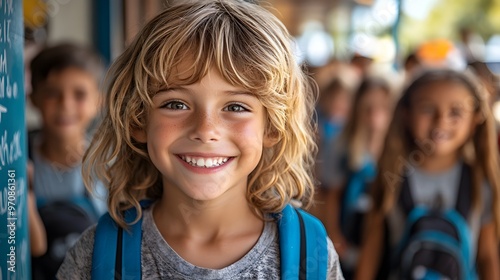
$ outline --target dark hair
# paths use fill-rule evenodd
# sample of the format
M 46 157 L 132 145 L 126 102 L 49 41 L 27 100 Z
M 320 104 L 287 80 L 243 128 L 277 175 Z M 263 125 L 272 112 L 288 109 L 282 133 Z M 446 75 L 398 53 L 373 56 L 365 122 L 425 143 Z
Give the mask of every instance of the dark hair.
M 365 95 L 372 90 L 377 89 L 381 89 L 388 93 L 391 93 L 391 88 L 387 80 L 384 79 L 379 77 L 370 77 L 368 76 L 363 78 L 354 95 L 354 99 L 356 100 L 360 100 Z
M 437 82 L 447 82 L 456 83 L 462 85 L 469 90 L 474 98 L 475 103 L 474 110 L 479 110 L 479 98 L 484 98 L 485 95 L 477 92 L 482 92 L 479 82 L 474 74 L 469 72 L 461 72 L 449 69 L 424 69 L 408 87 L 403 93 L 400 101 L 401 105 L 407 108 L 410 106 L 410 99 L 413 94 L 421 89 L 421 88 Z
M 99 83 L 104 73 L 104 65 L 101 58 L 92 50 L 79 45 L 68 43 L 66 43 L 46 48 L 39 53 L 30 63 L 31 75 L 31 83 L 34 93 L 40 84 L 45 81 L 50 73 L 54 71 L 59 71 L 73 67 L 84 71 L 94 76 L 97 82 Z

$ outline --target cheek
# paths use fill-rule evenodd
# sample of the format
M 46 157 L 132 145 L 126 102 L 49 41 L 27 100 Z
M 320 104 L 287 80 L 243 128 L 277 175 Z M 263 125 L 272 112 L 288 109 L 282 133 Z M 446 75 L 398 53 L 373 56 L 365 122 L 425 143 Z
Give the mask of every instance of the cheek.
M 472 136 L 476 129 L 476 125 L 475 121 L 471 119 L 471 120 L 468 121 L 469 125 L 464 124 L 461 128 L 459 125 L 460 132 L 461 130 L 461 135 L 463 135 L 463 137 L 468 139 L 470 135 L 471 136 Z
M 264 143 L 263 144 L 264 132 L 264 124 L 258 122 L 254 120 L 248 120 L 250 121 L 240 122 L 238 126 L 234 126 L 230 132 L 233 138 L 234 143 L 238 146 L 240 150 L 248 155 L 252 155 L 260 158 L 262 151 Z
M 430 121 L 427 117 L 419 115 L 411 115 L 409 119 L 409 129 L 415 138 L 426 137 L 427 133 L 430 128 Z
M 150 119 L 146 129 L 148 138 L 151 139 L 161 139 L 165 140 L 177 134 L 178 130 L 183 127 L 183 124 L 178 122 L 166 121 L 162 120 L 164 121 L 159 122 L 154 120 L 155 119 Z
M 233 125 L 229 128 L 233 135 L 238 138 L 242 142 L 247 142 L 250 144 L 255 143 L 253 144 L 261 143 L 263 138 L 264 132 L 264 124 L 258 121 L 254 120 L 247 120 L 240 122 L 239 121 L 237 125 Z
M 91 119 L 95 117 L 97 115 L 98 109 L 94 104 L 90 104 L 83 106 L 84 107 L 80 110 L 85 114 L 85 116 Z
M 58 105 L 57 102 L 56 103 L 49 100 L 42 103 L 39 108 L 41 114 L 46 116 L 50 116 L 54 115 L 60 110 Z

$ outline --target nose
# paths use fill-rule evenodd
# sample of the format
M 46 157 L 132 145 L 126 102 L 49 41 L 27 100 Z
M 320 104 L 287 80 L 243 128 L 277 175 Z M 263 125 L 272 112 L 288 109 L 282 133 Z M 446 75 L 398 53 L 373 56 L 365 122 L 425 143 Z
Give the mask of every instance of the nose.
M 70 109 L 74 101 L 72 97 L 69 94 L 61 93 L 59 97 L 59 103 L 60 107 L 62 110 L 66 110 Z
M 194 113 L 191 121 L 192 125 L 192 129 L 189 136 L 190 140 L 206 143 L 218 141 L 220 137 L 220 133 L 219 130 L 220 126 L 219 117 L 217 113 L 203 112 L 204 113 Z
M 446 112 L 442 112 L 440 111 L 435 114 L 435 118 L 434 121 L 437 127 L 445 128 L 451 125 L 455 125 L 457 121 Z

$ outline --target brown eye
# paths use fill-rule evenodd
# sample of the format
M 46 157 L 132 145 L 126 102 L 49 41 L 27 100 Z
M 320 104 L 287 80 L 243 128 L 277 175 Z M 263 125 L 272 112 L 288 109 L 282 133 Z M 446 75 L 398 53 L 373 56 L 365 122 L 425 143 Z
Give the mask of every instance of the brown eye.
M 450 114 L 453 117 L 461 117 L 463 114 L 463 110 L 459 108 L 452 108 Z
M 161 106 L 161 108 L 164 108 L 174 110 L 186 110 L 188 109 L 187 105 L 179 101 L 170 101 Z
M 60 94 L 58 91 L 54 90 L 46 90 L 48 91 L 44 91 L 43 94 L 45 98 L 50 99 L 59 98 Z
M 431 105 L 422 105 L 418 107 L 418 112 L 422 114 L 426 114 L 430 115 L 435 113 L 435 107 Z
M 228 105 L 224 110 L 224 111 L 239 112 L 244 112 L 249 110 L 243 106 L 239 104 L 230 104 L 232 105 Z
M 75 93 L 75 99 L 79 102 L 84 101 L 86 98 L 87 97 L 87 93 L 83 90 L 77 90 Z

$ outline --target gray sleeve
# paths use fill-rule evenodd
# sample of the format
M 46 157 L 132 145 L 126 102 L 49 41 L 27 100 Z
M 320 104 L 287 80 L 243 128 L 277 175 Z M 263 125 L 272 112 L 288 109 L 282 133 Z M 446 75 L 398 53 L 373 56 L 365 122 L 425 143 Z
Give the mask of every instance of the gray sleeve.
M 92 255 L 94 242 L 95 226 L 92 226 L 83 233 L 78 240 L 68 252 L 67 252 L 64 260 L 56 275 L 56 279 L 61 280 L 69 279 L 74 280 L 90 280 L 91 274 Z
M 482 199 L 482 203 L 481 222 L 481 226 L 487 224 L 491 222 L 493 218 L 493 214 L 492 195 L 493 197 L 492 190 L 490 184 L 486 181 L 484 181 L 482 185 L 482 191 L 481 189 Z
M 335 187 L 341 187 L 344 183 L 346 179 L 346 175 L 347 169 L 345 164 L 342 159 L 345 158 L 346 151 L 345 146 L 339 138 L 335 138 L 325 149 L 318 157 L 319 161 L 318 164 L 320 165 L 319 172 L 319 179 L 324 186 L 328 188 Z
M 337 253 L 331 240 L 327 236 L 328 248 L 328 262 L 327 279 L 330 280 L 344 280 L 344 278 L 340 267 L 339 258 Z

